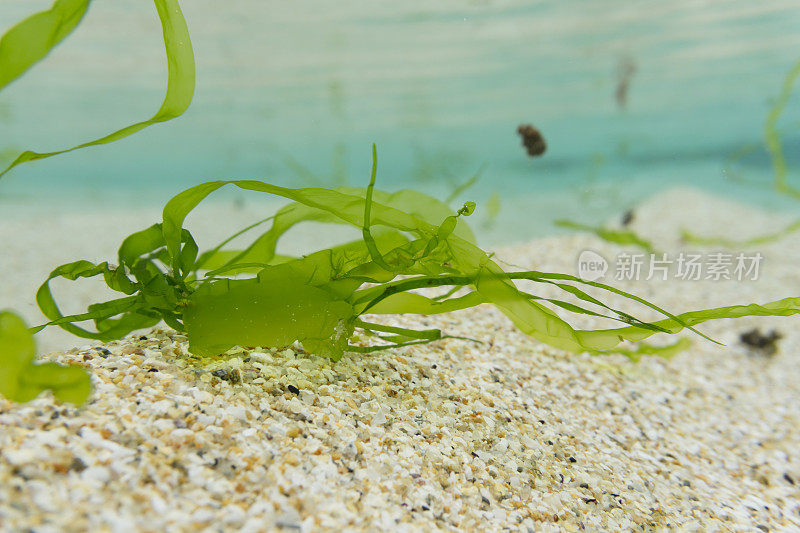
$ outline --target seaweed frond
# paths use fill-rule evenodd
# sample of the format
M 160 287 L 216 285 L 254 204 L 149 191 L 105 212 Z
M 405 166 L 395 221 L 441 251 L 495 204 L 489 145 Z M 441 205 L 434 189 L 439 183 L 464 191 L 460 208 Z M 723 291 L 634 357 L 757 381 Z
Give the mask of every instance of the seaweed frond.
M 30 401 L 44 391 L 50 390 L 58 401 L 82 404 L 87 399 L 91 391 L 91 380 L 89 374 L 81 367 L 61 365 L 53 362 L 35 363 L 35 345 L 32 333 L 27 328 L 21 318 L 9 311 L 0 311 L 0 394 L 10 400 L 18 402 Z
M 154 0 L 162 27 L 168 67 L 168 80 L 166 93 L 161 106 L 151 118 L 125 127 L 95 140 L 83 143 L 73 147 L 51 152 L 36 152 L 27 150 L 18 155 L 0 174 L 0 178 L 19 164 L 42 159 L 87 147 L 110 143 L 126 137 L 154 124 L 170 120 L 183 114 L 191 102 L 195 85 L 195 67 L 194 56 L 186 23 L 177 0 Z M 0 39 L 0 90 L 46 56 L 56 46 L 74 30 L 87 10 L 90 0 L 56 0 L 50 9 L 30 16 L 8 30 Z
M 173 197 L 164 208 L 162 222 L 127 237 L 120 247 L 117 265 L 79 261 L 57 267 L 37 292 L 37 303 L 50 322 L 80 336 L 107 341 L 164 320 L 171 327 L 187 333 L 192 353 L 212 356 L 238 345 L 282 346 L 299 340 L 307 350 L 337 360 L 346 352 L 363 352 L 435 341 L 448 337 L 443 332 L 383 326 L 364 319 L 364 314 L 438 314 L 490 303 L 506 314 L 521 331 L 541 341 L 565 350 L 597 352 L 612 350 L 622 341 L 638 342 L 657 333 L 676 333 L 686 328 L 705 337 L 693 327 L 708 320 L 754 315 L 790 315 L 800 312 L 800 298 L 790 298 L 762 305 L 730 306 L 675 315 L 642 298 L 614 287 L 564 274 L 533 271 L 506 272 L 476 244 L 473 233 L 463 220 L 476 209 L 471 201 L 455 212 L 434 198 L 412 190 L 388 193 L 375 189 L 377 154 L 373 145 L 373 167 L 367 189 L 286 188 L 255 180 L 214 181 L 195 186 Z M 230 185 L 246 190 L 280 196 L 292 202 L 269 218 L 248 227 L 233 236 L 237 236 L 269 220 L 271 226 L 243 250 L 224 250 L 224 243 L 203 254 L 182 222 L 212 192 Z M 306 221 L 345 224 L 362 229 L 362 238 L 298 257 L 276 255 L 277 242 L 292 226 Z M 54 278 L 77 279 L 98 276 L 121 297 L 89 306 L 84 314 L 62 316 L 48 284 Z M 608 292 L 659 313 L 665 318 L 650 323 L 587 293 L 585 287 Z M 577 330 L 547 305 L 568 313 L 601 317 L 622 322 L 622 327 L 596 330 Z M 517 286 L 519 280 L 552 286 L 579 303 L 528 293 Z M 383 342 L 372 347 L 351 343 L 358 329 Z M 641 348 L 628 354 L 632 358 L 661 351 Z M 418 290 L 438 288 L 447 292 L 436 297 Z M 75 323 L 93 320 L 94 330 L 83 329 Z

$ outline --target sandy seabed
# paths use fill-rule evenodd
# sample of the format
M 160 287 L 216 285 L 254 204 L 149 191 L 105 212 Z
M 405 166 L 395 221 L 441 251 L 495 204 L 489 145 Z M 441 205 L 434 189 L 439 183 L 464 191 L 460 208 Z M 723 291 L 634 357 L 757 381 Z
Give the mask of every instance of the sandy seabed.
M 699 329 L 727 345 L 721 347 L 692 334 L 693 346 L 669 360 L 648 357 L 635 364 L 618 355 L 592 357 L 553 350 L 518 332 L 496 308 L 486 306 L 437 317 L 383 317 L 386 323 L 442 328 L 448 334 L 475 337 L 481 344 L 454 339 L 366 356 L 351 355 L 336 364 L 295 348 L 244 350 L 227 359 L 199 362 L 187 353 L 183 336 L 161 328 L 104 345 L 85 345 L 54 332 L 41 338 L 46 357 L 89 367 L 96 387 L 89 404 L 79 408 L 56 404 L 47 394 L 24 406 L 0 400 L 0 529 L 46 531 L 345 530 L 528 530 L 532 531 L 663 530 L 800 530 L 800 337 L 796 317 L 711 322 Z M 670 273 L 667 280 L 613 281 L 615 261 L 624 250 L 589 235 L 558 236 L 495 249 L 501 259 L 521 267 L 575 274 L 579 252 L 592 249 L 613 263 L 605 280 L 676 312 L 740 303 L 763 303 L 799 293 L 800 233 L 770 244 L 743 250 L 698 249 L 694 251 L 763 254 L 758 280 L 683 280 Z M 157 219 L 157 211 L 41 216 L 34 221 L 0 217 L 0 235 L 14 235 L 1 258 L 0 308 L 9 302 L 32 322 L 39 320 L 30 298 L 50 267 L 76 258 L 110 259 L 121 237 Z M 697 233 L 742 238 L 779 228 L 788 219 L 685 189 L 660 194 L 636 208 L 632 227 L 673 258 L 686 249 L 679 241 L 680 228 L 690 225 Z M 782 334 L 774 355 L 745 348 L 738 336 L 755 327 Z M 98 293 L 91 286 L 69 294 L 77 309 Z M 213 236 L 219 221 L 213 213 L 196 222 Z M 601 324 L 580 319 L 582 328 Z

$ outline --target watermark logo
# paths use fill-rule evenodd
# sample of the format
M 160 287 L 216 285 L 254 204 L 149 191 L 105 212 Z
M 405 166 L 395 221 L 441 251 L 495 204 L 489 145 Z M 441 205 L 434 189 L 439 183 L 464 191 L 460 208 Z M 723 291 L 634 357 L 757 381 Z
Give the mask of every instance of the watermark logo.
M 609 263 L 603 256 L 591 250 L 583 250 L 578 258 L 578 273 L 579 277 L 587 281 L 596 281 L 604 277 L 609 268 Z
M 584 250 L 579 254 L 577 267 L 579 277 L 588 281 L 596 281 L 604 277 L 608 271 L 612 269 L 614 281 L 635 281 L 659 279 L 665 281 L 670 278 L 688 281 L 699 280 L 717 280 L 754 281 L 758 279 L 764 255 L 758 252 L 748 254 L 741 252 L 737 253 L 725 252 L 699 253 L 681 252 L 671 256 L 665 253 L 630 253 L 624 252 L 617 255 L 613 263 L 609 263 L 603 256 L 592 250 Z

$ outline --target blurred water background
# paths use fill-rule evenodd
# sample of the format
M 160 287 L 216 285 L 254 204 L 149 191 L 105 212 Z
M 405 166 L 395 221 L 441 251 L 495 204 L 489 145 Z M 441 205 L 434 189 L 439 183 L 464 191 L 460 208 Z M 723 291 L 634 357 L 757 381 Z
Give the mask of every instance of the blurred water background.
M 145 130 L 122 141 L 20 166 L 0 181 L 0 210 L 57 209 L 88 211 L 118 206 L 157 206 L 179 190 L 208 179 L 254 177 L 289 186 L 365 184 L 369 174 L 371 142 L 378 143 L 380 188 L 414 187 L 444 196 L 481 169 L 480 181 L 460 198 L 478 200 L 488 239 L 511 241 L 554 231 L 548 221 L 558 217 L 597 223 L 624 211 L 643 197 L 670 186 L 689 185 L 777 209 L 797 209 L 797 204 L 772 192 L 771 163 L 762 143 L 764 120 L 789 68 L 800 58 L 800 4 L 795 0 L 624 1 L 618 0 L 335 2 L 320 1 L 188 0 L 182 2 L 197 58 L 197 87 L 192 105 L 183 117 Z M 46 151 L 73 146 L 153 115 L 162 100 L 167 72 L 160 27 L 153 3 L 146 0 L 94 1 L 81 25 L 51 55 L 0 94 L 0 162 L 7 163 L 22 149 Z M 784 149 L 796 179 L 800 165 L 800 90 L 796 90 L 781 120 Z M 0 30 L 51 4 L 49 0 L 0 0 Z M 520 123 L 532 123 L 543 132 L 549 147 L 543 158 L 528 158 L 515 131 Z M 496 194 L 502 211 L 495 221 L 487 221 L 487 202 Z M 755 148 L 729 169 L 730 156 L 749 144 Z

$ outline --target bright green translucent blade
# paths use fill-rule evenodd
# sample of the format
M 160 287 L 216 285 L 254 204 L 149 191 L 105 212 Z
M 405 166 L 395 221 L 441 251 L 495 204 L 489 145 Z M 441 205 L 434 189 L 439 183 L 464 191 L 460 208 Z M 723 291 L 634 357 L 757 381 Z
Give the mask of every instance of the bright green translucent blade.
M 78 404 L 84 403 L 91 391 L 91 380 L 86 371 L 78 367 L 61 365 L 51 362 L 40 364 L 34 363 L 35 347 L 33 336 L 20 318 L 11 312 L 0 312 L 0 394 L 12 401 L 28 402 L 46 390 L 51 390 L 58 400 Z
M 341 357 L 348 335 L 338 340 L 336 333 L 343 323 L 353 318 L 353 310 L 350 305 L 324 290 L 305 284 L 300 280 L 284 277 L 275 279 L 253 280 L 220 280 L 204 285 L 193 294 L 184 316 L 192 353 L 204 356 L 221 353 L 236 345 L 269 346 L 285 346 L 296 340 L 306 343 L 328 344 L 327 355 L 337 359 Z
M 20 22 L 7 31 L 0 39 L 0 90 L 17 78 L 45 56 L 68 35 L 72 32 L 85 14 L 90 0 L 57 0 L 49 10 L 37 13 Z
M 159 110 L 150 119 L 128 126 L 96 140 L 84 143 L 67 149 L 45 153 L 26 151 L 21 154 L 0 174 L 0 178 L 17 165 L 91 146 L 106 144 L 126 137 L 156 123 L 167 121 L 181 115 L 188 107 L 192 99 L 195 83 L 195 62 L 187 26 L 177 0 L 154 0 L 162 26 L 168 66 L 168 84 L 165 98 Z M 66 6 L 59 9 L 57 13 L 65 12 L 65 16 L 47 15 L 60 4 L 76 4 L 75 0 L 59 2 L 49 11 L 35 15 L 9 30 L 0 43 L 4 44 L 10 33 L 14 50 L 32 46 L 27 62 L 17 58 L 17 53 L 0 54 L 0 80 L 4 79 L 7 67 L 11 76 L 17 72 L 9 81 L 23 72 L 18 70 L 23 67 L 23 71 L 41 58 L 72 30 L 81 18 L 74 13 L 78 6 L 73 6 L 73 11 L 68 11 Z M 10 61 L 9 66 L 3 61 Z
M 558 226 L 593 233 L 605 241 L 625 246 L 630 245 L 638 247 L 650 253 L 655 253 L 655 249 L 651 243 L 630 230 L 618 230 L 601 227 L 595 227 L 563 219 L 553 222 Z

